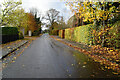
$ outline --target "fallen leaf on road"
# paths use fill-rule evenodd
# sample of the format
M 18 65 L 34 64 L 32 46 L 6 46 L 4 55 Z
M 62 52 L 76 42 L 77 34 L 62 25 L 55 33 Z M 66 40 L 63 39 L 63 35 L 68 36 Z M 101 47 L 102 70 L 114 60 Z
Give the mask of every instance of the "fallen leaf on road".
M 16 57 L 13 58 L 16 59 Z
M 84 69 L 86 66 L 83 66 Z
M 71 66 L 74 66 L 74 64 L 71 64 Z
M 24 67 L 26 65 L 21 65 Z
M 69 74 L 69 77 L 71 77 L 71 74 Z
M 9 49 L 11 47 L 6 47 Z
M 69 71 L 67 70 L 66 70 L 67 72 Z
M 95 77 L 95 75 L 91 75 L 91 77 Z
M 113 74 L 118 75 L 118 73 L 114 72 L 112 72 Z
M 16 61 L 11 61 L 14 62 Z
M 87 62 L 82 63 L 85 64 L 87 64 Z

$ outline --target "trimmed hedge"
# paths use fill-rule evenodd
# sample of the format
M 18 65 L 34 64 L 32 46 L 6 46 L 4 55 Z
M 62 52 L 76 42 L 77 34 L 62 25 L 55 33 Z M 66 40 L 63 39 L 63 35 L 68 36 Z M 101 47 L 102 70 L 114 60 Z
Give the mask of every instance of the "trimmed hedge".
M 91 25 L 86 25 L 78 27 L 65 29 L 65 39 L 70 40 L 77 42 L 85 43 L 86 44 L 90 44 L 90 37 L 91 39 L 90 32 L 90 28 L 94 25 L 89 24 Z M 58 36 L 61 36 L 61 32 L 60 30 L 60 35 Z
M 65 30 L 59 30 L 59 37 L 64 38 L 65 38 Z
M 0 36 L 2 36 L 2 41 L 0 43 L 3 42 L 1 43 L 6 43 L 11 41 L 15 41 L 15 40 L 19 39 L 19 33 L 17 28 L 15 27 L 0 27 Z
M 59 34 L 59 30 L 52 30 L 50 33 L 50 35 L 58 35 Z
M 77 42 L 88 44 L 92 44 L 96 43 L 98 44 L 94 44 L 96 45 L 100 45 L 102 43 L 99 41 L 102 41 L 102 39 L 98 40 L 100 39 L 96 40 L 97 38 L 101 38 L 102 34 L 103 35 L 102 33 L 100 37 L 100 35 L 97 35 L 100 33 L 96 31 L 94 34 L 93 29 L 95 26 L 91 24 L 87 25 L 85 25 L 77 27 L 71 28 L 69 28 L 65 29 L 65 33 L 64 30 L 59 30 L 59 37 L 64 38 L 65 36 L 65 39 Z M 109 29 L 111 30 L 108 30 L 105 34 L 105 41 L 104 46 L 107 47 L 111 47 L 120 48 L 120 21 L 118 21 Z M 97 43 L 98 42 L 100 42 L 100 44 Z

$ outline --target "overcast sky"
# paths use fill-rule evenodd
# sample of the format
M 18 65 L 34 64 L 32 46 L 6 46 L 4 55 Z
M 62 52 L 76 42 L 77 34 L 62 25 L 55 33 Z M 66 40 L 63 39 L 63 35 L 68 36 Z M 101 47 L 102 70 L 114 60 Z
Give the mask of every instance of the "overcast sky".
M 71 13 L 69 9 L 69 7 L 65 6 L 65 2 L 64 1 L 56 0 L 22 0 L 22 6 L 25 10 L 26 11 L 28 12 L 30 8 L 36 8 L 45 15 L 46 11 L 52 8 L 56 9 L 56 10 L 60 11 L 60 15 L 61 15 L 62 17 L 63 15 L 66 22 L 69 18 Z M 47 29 L 45 27 L 42 29 Z
M 29 12 L 30 8 L 36 8 L 45 15 L 46 11 L 52 8 L 56 9 L 56 10 L 60 11 L 60 15 L 64 16 L 65 21 L 67 21 L 69 18 L 71 14 L 71 10 L 70 12 L 69 7 L 65 6 L 65 2 L 62 0 L 63 1 L 59 0 L 22 0 L 22 7 L 26 10 L 24 11 Z M 0 3 L 4 1 L 5 0 L 0 0 Z

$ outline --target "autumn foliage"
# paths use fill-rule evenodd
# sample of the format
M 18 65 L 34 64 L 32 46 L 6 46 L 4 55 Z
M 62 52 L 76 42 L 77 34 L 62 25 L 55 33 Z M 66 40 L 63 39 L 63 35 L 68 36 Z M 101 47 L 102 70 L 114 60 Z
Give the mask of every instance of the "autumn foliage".
M 25 14 L 27 15 L 28 19 L 27 20 L 28 26 L 28 30 L 32 30 L 32 32 L 36 30 L 37 30 L 37 26 L 36 28 L 37 25 L 35 21 L 34 16 L 30 13 Z

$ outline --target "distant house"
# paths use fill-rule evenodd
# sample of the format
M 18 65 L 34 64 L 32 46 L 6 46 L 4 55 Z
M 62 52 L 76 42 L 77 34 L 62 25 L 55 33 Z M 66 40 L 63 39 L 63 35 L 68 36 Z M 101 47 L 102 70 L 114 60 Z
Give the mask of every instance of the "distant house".
M 79 18 L 79 16 L 78 15 L 74 15 L 71 17 L 70 18 L 67 23 L 68 25 L 68 27 L 76 27 L 84 25 L 83 18 Z

